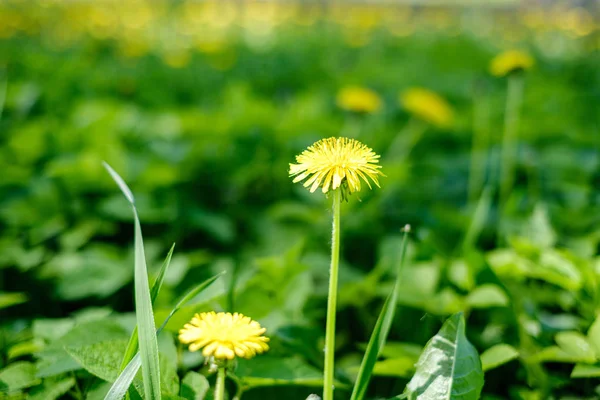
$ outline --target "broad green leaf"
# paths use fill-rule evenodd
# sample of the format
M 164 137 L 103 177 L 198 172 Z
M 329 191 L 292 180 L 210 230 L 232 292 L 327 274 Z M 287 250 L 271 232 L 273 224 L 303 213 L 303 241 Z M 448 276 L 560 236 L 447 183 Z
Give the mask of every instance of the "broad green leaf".
M 571 363 L 576 363 L 581 361 L 578 357 L 572 354 L 567 352 L 558 346 L 549 346 L 537 352 L 528 358 L 527 361 L 533 363 L 535 362 L 539 363 L 548 362 Z
M 466 297 L 466 301 L 469 306 L 473 308 L 480 308 L 501 307 L 506 306 L 510 303 L 508 297 L 504 291 L 498 286 L 494 284 L 484 284 L 476 288 Z
M 587 339 L 590 344 L 593 348 L 595 352 L 597 358 L 600 359 L 600 314 L 593 323 L 589 329 L 587 335 Z
M 413 343 L 401 342 L 387 341 L 384 347 L 381 351 L 380 356 L 386 358 L 399 358 L 406 357 L 415 358 L 415 363 L 423 350 L 422 346 Z M 366 348 L 366 345 L 363 347 Z
M 125 196 L 131 205 L 134 216 L 135 232 L 134 236 L 135 258 L 134 283 L 135 281 L 135 304 L 137 321 L 139 345 L 142 364 L 142 370 L 145 396 L 149 400 L 160 400 L 160 370 L 157 340 L 152 305 L 150 290 L 148 280 L 148 275 L 145 258 L 143 241 L 140 223 L 134 201 L 134 197 L 124 181 L 108 164 L 104 163 L 105 167 L 118 185 Z
M 473 400 L 478 400 L 483 384 L 484 378 L 480 359 L 476 350 L 467 339 L 465 335 L 465 322 L 462 313 L 457 313 L 448 319 L 437 334 L 428 342 L 416 366 L 417 371 L 407 386 L 406 393 L 409 399 L 417 399 L 421 400 L 430 399 Z
M 76 326 L 58 339 L 52 342 L 47 346 L 38 354 L 37 373 L 37 377 L 46 377 L 56 375 L 65 372 L 80 369 L 81 367 L 65 350 L 65 346 L 81 346 L 90 345 L 101 342 L 127 338 L 127 333 L 123 327 L 113 320 L 108 319 L 97 321 L 88 321 Z
M 42 339 L 49 341 L 57 340 L 71 330 L 76 322 L 73 319 L 67 318 L 61 319 L 37 319 L 33 321 L 33 335 L 35 338 Z
M 411 377 L 415 370 L 415 359 L 408 357 L 404 357 L 400 358 L 391 358 L 376 362 L 372 371 L 372 375 L 379 376 L 384 376 L 408 378 Z
M 456 259 L 451 262 L 448 268 L 448 279 L 459 288 L 466 291 L 471 291 L 475 286 L 475 278 L 466 260 L 464 259 Z
M 58 380 L 46 379 L 41 386 L 34 388 L 29 394 L 28 400 L 56 400 L 69 391 L 76 383 L 75 378 L 69 377 L 64 379 Z
M 192 400 L 203 400 L 210 387 L 209 383 L 205 376 L 198 373 L 194 371 L 191 371 L 186 374 L 181 383 L 181 396 L 187 399 Z
M 160 291 L 160 289 L 164 280 L 165 274 L 170 264 L 171 259 L 173 254 L 175 244 L 173 244 L 164 261 L 157 277 L 153 285 L 151 292 L 151 301 L 153 306 Z M 132 333 L 124 355 L 121 364 L 121 371 L 123 371 L 129 362 L 134 356 L 138 349 L 138 329 L 137 324 Z
M 498 344 L 484 351 L 481 355 L 482 368 L 484 372 L 495 368 L 502 365 L 515 359 L 519 356 L 519 352 L 513 347 L 507 344 Z
M 385 345 L 393 320 L 398 301 L 401 280 L 405 262 L 406 249 L 410 227 L 407 225 L 404 229 L 404 236 L 399 253 L 399 257 L 397 267 L 395 284 L 389 296 L 385 302 L 379 316 L 366 349 L 352 393 L 351 400 L 358 400 L 363 399 L 366 393 L 372 372 L 378 357 Z
M 594 350 L 584 335 L 576 331 L 567 331 L 565 332 L 559 332 L 555 338 L 556 342 L 561 349 L 568 354 L 579 361 L 586 363 L 594 363 L 596 359 Z
M 587 364 L 583 364 L 579 363 L 575 365 L 570 376 L 572 378 L 600 378 L 600 365 L 598 364 L 593 365 Z
M 111 340 L 113 341 L 102 342 L 90 345 L 78 346 L 67 346 L 66 350 L 85 370 L 98 377 L 109 382 L 113 381 L 118 376 L 119 372 L 118 366 L 127 344 L 127 340 Z
M 141 358 L 139 352 L 138 352 L 121 373 L 115 381 L 106 395 L 104 399 L 107 400 L 121 400 L 131 385 L 141 365 Z M 158 335 L 162 330 L 172 316 L 188 301 L 192 299 L 218 279 L 223 274 L 218 274 L 203 282 L 188 292 L 176 305 L 169 315 L 164 321 L 156 333 Z
M 0 292 L 0 309 L 6 308 L 15 305 L 25 303 L 28 299 L 25 293 L 12 293 Z
M 33 363 L 24 361 L 20 361 L 11 364 L 0 370 L 0 393 L 5 392 L 13 392 L 22 389 L 37 385 L 42 381 L 36 377 L 36 369 Z
M 283 358 L 271 356 L 267 354 L 248 360 L 241 359 L 235 372 L 241 379 L 244 385 L 250 388 L 264 386 L 287 385 L 314 386 L 323 386 L 323 376 L 321 371 L 305 363 L 301 360 L 297 358 Z

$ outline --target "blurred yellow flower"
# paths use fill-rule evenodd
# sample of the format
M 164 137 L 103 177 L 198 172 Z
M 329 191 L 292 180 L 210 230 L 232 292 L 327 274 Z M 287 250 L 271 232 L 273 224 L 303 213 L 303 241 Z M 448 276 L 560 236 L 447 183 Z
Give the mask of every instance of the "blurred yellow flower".
M 379 110 L 382 106 L 382 101 L 378 94 L 370 89 L 358 86 L 348 86 L 341 89 L 338 93 L 336 98 L 336 102 L 339 107 L 345 110 L 356 112 L 369 113 L 373 113 Z
M 212 356 L 216 359 L 223 360 L 232 360 L 236 356 L 248 359 L 269 350 L 268 337 L 262 336 L 266 330 L 257 322 L 248 317 L 238 313 L 222 313 L 209 312 L 195 315 L 179 332 L 179 341 L 185 344 L 190 344 L 189 351 L 196 351 L 203 348 L 202 354 L 206 357 Z
M 494 57 L 490 63 L 489 70 L 492 75 L 500 77 L 505 76 L 514 71 L 530 69 L 534 64 L 534 60 L 532 56 L 525 52 L 517 50 L 508 50 Z
M 447 127 L 451 125 L 454 115 L 453 109 L 446 100 L 434 92 L 423 88 L 409 88 L 401 93 L 399 97 L 399 102 L 408 112 L 425 121 L 439 127 Z
M 326 193 L 329 189 L 334 190 L 346 182 L 350 193 L 361 190 L 361 178 L 371 188 L 369 177 L 379 188 L 378 175 L 384 175 L 378 170 L 382 167 L 377 164 L 380 156 L 367 146 L 353 139 L 332 137 L 316 142 L 295 158 L 298 164 L 290 164 L 290 176 L 295 176 L 293 183 L 299 182 L 307 178 L 304 187 L 310 187 L 310 192 L 314 192 L 318 187 L 322 187 L 322 192 Z

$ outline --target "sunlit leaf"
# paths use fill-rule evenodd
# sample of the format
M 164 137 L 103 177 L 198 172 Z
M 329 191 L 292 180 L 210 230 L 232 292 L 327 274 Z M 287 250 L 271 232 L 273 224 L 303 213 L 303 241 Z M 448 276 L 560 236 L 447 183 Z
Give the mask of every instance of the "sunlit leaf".
M 481 354 L 482 368 L 484 372 L 498 367 L 515 359 L 519 356 L 519 352 L 513 347 L 507 344 L 499 344 L 489 348 Z
M 428 342 L 417 364 L 417 371 L 407 386 L 406 393 L 409 399 L 417 399 L 421 400 L 430 399 L 477 400 L 481 392 L 484 380 L 481 362 L 476 350 L 467 339 L 465 335 L 465 323 L 462 313 L 457 313 L 448 319 L 437 334 Z

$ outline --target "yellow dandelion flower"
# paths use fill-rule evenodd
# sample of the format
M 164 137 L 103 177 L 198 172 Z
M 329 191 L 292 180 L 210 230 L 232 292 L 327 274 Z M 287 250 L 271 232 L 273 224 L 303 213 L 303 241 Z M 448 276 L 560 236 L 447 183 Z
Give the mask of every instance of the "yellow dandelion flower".
M 334 190 L 346 183 L 350 193 L 361 191 L 361 178 L 371 188 L 369 177 L 379 188 L 378 175 L 384 175 L 378 170 L 382 167 L 377 164 L 380 156 L 367 146 L 353 139 L 332 137 L 316 142 L 306 150 L 296 157 L 297 164 L 290 164 L 290 176 L 296 176 L 292 182 L 296 183 L 308 178 L 304 183 L 304 187 L 310 187 L 310 192 L 314 192 L 319 186 L 325 194 L 329 189 Z
M 517 50 L 508 50 L 498 55 L 492 59 L 489 69 L 491 74 L 498 77 L 506 76 L 512 72 L 520 70 L 527 70 L 534 66 L 534 60 L 532 56 L 525 52 Z
M 446 100 L 434 92 L 423 88 L 409 88 L 400 94 L 399 99 L 400 104 L 410 113 L 427 122 L 439 127 L 446 127 L 450 126 L 454 117 L 454 113 L 452 108 Z
M 233 360 L 236 356 L 249 359 L 268 350 L 268 337 L 262 336 L 266 330 L 257 322 L 248 317 L 238 313 L 222 313 L 209 312 L 195 315 L 179 332 L 179 341 L 185 344 L 189 344 L 189 351 L 196 351 L 203 348 L 202 354 L 206 357 L 213 357 L 220 360 Z
M 358 86 L 348 86 L 341 89 L 338 93 L 336 99 L 336 103 L 341 109 L 361 113 L 373 113 L 382 108 L 382 101 L 378 94 L 370 89 Z

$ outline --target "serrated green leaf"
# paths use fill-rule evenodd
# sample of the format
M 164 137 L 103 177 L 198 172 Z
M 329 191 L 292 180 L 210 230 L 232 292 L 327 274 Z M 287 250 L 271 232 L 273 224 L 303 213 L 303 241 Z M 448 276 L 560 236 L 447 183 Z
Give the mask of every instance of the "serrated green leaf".
M 127 339 L 127 333 L 121 325 L 114 321 L 110 320 L 92 321 L 85 322 L 74 327 L 60 338 L 52 342 L 47 346 L 38 354 L 37 373 L 37 377 L 47 377 L 82 368 L 65 350 L 65 346 L 80 346 L 89 345 L 105 341 L 123 339 Z M 64 327 L 59 323 L 57 332 L 53 332 L 52 335 L 62 331 Z M 44 324 L 51 326 L 53 324 Z
M 123 180 L 108 164 L 104 163 L 104 166 L 118 185 L 131 205 L 134 217 L 135 231 L 134 235 L 135 259 L 134 279 L 135 285 L 135 302 L 140 352 L 145 396 L 149 400 L 160 400 L 160 364 L 155 326 L 147 271 L 141 227 L 133 196 L 131 191 Z
M 110 341 L 102 342 L 89 345 L 79 346 L 67 346 L 65 349 L 83 368 L 92 374 L 106 381 L 111 382 L 118 376 L 119 372 L 118 366 L 127 345 L 127 340 L 112 340 Z
M 467 339 L 465 335 L 465 323 L 462 313 L 457 313 L 448 319 L 437 334 L 428 342 L 417 364 L 417 371 L 407 386 L 406 393 L 409 399 L 417 399 L 421 400 L 430 399 L 468 400 L 478 400 L 483 386 L 484 378 L 480 359 L 476 350 Z
M 481 356 L 482 368 L 484 372 L 495 368 L 502 365 L 515 359 L 519 356 L 519 352 L 513 347 L 507 344 L 499 344 L 494 346 L 493 346 L 482 353 Z
M 37 385 L 42 381 L 36 377 L 36 369 L 33 363 L 24 361 L 20 361 L 11 364 L 1 370 L 0 371 L 0 393 L 5 392 L 13 392 L 22 389 Z
M 351 400 L 361 400 L 365 396 L 373 369 L 380 354 L 385 345 L 393 320 L 398 301 L 401 280 L 404 267 L 409 228 L 408 225 L 404 231 L 404 236 L 399 253 L 396 280 L 392 291 L 386 300 L 383 306 L 367 346 L 351 396 Z
M 181 383 L 181 396 L 189 400 L 203 400 L 210 387 L 209 383 L 205 376 L 198 373 L 194 371 L 191 371 L 186 374 Z

